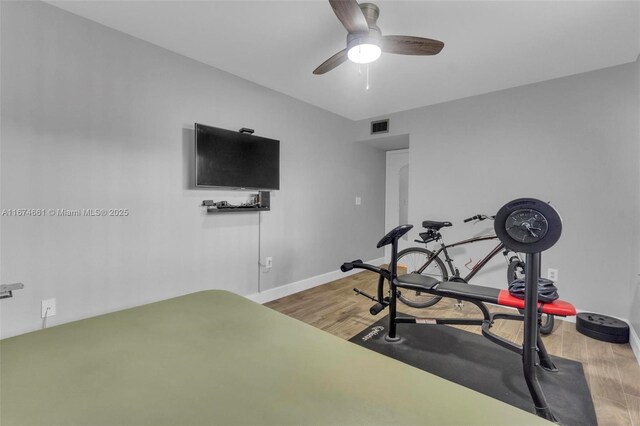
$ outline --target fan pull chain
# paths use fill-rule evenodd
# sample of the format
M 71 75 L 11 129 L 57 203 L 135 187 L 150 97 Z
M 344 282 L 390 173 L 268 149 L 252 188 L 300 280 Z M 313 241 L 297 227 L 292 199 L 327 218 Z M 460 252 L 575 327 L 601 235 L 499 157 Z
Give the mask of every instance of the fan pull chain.
M 370 87 L 369 84 L 369 65 L 367 62 L 366 67 L 366 86 L 365 90 L 368 91 Z

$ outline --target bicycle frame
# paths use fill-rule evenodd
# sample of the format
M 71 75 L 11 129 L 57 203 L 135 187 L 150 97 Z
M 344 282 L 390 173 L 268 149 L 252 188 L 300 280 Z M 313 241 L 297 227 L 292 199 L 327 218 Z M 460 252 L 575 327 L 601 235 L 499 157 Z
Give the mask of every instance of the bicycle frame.
M 433 262 L 434 258 L 438 257 L 440 253 L 444 253 L 445 260 L 450 270 L 453 277 L 460 278 L 460 272 L 454 265 L 452 260 L 448 253 L 448 249 L 459 246 L 482 241 L 492 240 L 499 238 L 495 235 L 490 235 L 471 238 L 447 245 L 446 246 L 443 241 L 439 250 L 433 252 L 433 254 L 421 268 L 416 272 L 421 273 Z M 473 267 L 467 276 L 463 277 L 462 279 L 467 282 L 473 278 L 492 258 L 505 249 L 505 245 L 501 242 Z

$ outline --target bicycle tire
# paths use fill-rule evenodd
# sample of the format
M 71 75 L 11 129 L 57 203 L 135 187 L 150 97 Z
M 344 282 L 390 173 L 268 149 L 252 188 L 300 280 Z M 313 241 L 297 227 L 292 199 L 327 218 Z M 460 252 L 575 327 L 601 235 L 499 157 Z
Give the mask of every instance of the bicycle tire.
M 398 254 L 398 266 L 404 265 L 407 269 L 407 273 L 414 273 L 424 265 L 429 257 L 433 256 L 434 253 L 430 250 L 418 247 L 403 249 Z M 440 296 L 435 296 L 428 293 L 423 293 L 413 290 L 403 289 L 397 297 L 400 301 L 408 306 L 416 308 L 424 308 L 432 306 L 439 302 L 443 298 Z M 444 264 L 439 257 L 435 257 L 433 262 L 429 265 L 428 269 L 421 273 L 435 278 L 439 281 L 445 281 L 449 278 Z
M 525 263 L 518 258 L 514 256 L 512 260 L 509 262 L 507 270 L 507 285 L 509 285 L 515 280 L 519 279 L 524 278 Z
M 508 284 L 517 279 L 524 278 L 525 263 L 519 259 L 515 258 L 509 263 L 507 271 L 507 276 Z M 553 331 L 555 323 L 555 319 L 554 315 L 542 314 L 540 321 L 540 333 L 543 335 L 550 335 Z M 523 310 L 519 310 L 522 315 Z
M 553 332 L 555 323 L 555 319 L 554 315 L 547 314 L 543 314 L 541 320 L 540 329 L 540 333 L 543 335 L 549 335 Z

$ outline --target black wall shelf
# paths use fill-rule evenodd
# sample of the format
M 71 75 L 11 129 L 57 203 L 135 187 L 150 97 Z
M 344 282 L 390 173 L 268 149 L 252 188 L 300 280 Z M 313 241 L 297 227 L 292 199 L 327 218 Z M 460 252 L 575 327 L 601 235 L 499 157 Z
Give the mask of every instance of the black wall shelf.
M 245 212 L 266 211 L 270 211 L 270 192 L 265 191 L 261 191 L 257 194 L 253 194 L 247 202 L 235 205 L 231 204 L 226 201 L 220 201 L 216 202 L 212 200 L 203 200 L 202 206 L 206 207 L 207 213 Z
M 241 212 L 251 212 L 264 211 L 268 211 L 271 209 L 268 207 L 260 207 L 256 206 L 246 207 L 243 206 L 239 207 L 224 207 L 220 208 L 216 207 L 207 207 L 207 213 L 220 213 Z

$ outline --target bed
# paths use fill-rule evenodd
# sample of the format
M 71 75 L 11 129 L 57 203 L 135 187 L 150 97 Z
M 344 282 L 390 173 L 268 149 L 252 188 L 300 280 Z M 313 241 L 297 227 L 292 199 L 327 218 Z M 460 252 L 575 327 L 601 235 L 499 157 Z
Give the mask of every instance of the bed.
M 345 425 L 404 424 L 534 425 L 548 423 L 531 414 L 348 342 L 229 292 L 213 289 L 0 340 L 0 425 L 246 425 L 327 424 Z

